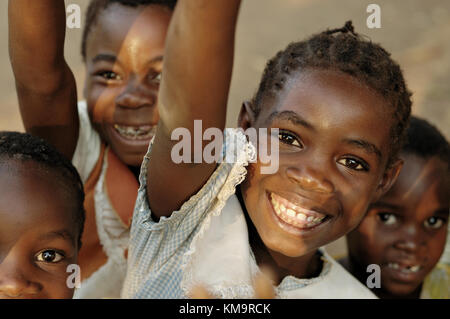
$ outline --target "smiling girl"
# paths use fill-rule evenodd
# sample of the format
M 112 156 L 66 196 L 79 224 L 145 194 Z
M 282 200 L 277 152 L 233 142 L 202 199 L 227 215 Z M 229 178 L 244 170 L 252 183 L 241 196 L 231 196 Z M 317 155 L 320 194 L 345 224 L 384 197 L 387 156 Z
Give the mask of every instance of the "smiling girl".
M 350 22 L 342 29 L 326 31 L 301 42 L 291 44 L 268 63 L 259 88 L 253 100 L 244 104 L 239 119 L 240 128 L 279 128 L 279 170 L 267 176 L 261 173 L 262 163 L 258 160 L 254 164 L 256 149 L 239 130 L 227 130 L 223 153 L 238 154 L 235 163 L 174 164 L 170 154 L 176 142 L 170 138 L 172 133 L 178 126 L 193 131 L 195 119 L 201 119 L 205 130 L 211 127 L 224 129 L 227 99 L 232 69 L 235 27 L 240 1 L 179 0 L 170 28 L 159 101 L 160 120 L 155 138 L 143 163 L 140 179 L 141 184 L 132 224 L 127 275 L 123 295 L 130 298 L 184 298 L 193 286 L 202 285 L 215 297 L 253 297 L 252 281 L 262 265 L 271 268 L 276 278 L 273 283 L 276 296 L 284 298 L 371 298 L 376 297 L 319 248 L 354 229 L 363 217 L 369 204 L 377 199 L 389 189 L 402 166 L 396 154 L 409 118 L 411 102 L 399 67 L 380 46 L 361 39 L 354 31 Z M 272 139 L 258 141 L 269 150 Z
M 156 105 L 167 29 L 176 0 L 92 0 L 88 8 L 83 35 L 82 54 L 86 67 L 86 79 L 84 85 L 84 101 L 77 102 L 76 84 L 73 75 L 64 58 L 65 14 L 64 0 L 13 0 L 9 2 L 10 44 L 11 60 L 15 77 L 22 118 L 26 131 L 46 139 L 71 160 L 78 170 L 85 185 L 86 197 L 86 222 L 82 248 L 79 255 L 83 287 L 75 293 L 77 297 L 86 298 L 119 297 L 125 273 L 129 228 L 138 188 L 137 176 L 143 157 L 154 134 L 159 117 Z

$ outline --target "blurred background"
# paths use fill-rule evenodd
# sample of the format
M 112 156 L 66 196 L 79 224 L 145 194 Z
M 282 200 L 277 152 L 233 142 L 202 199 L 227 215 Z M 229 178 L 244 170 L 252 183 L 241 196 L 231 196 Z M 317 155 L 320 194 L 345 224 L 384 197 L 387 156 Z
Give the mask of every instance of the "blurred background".
M 286 46 L 290 42 L 303 39 L 308 36 L 329 28 L 342 27 L 347 20 L 352 20 L 357 32 L 366 35 L 384 47 L 402 67 L 409 87 L 413 94 L 413 113 L 427 119 L 436 125 L 449 139 L 450 131 L 450 1 L 446 0 L 375 0 L 370 1 L 360 0 L 243 0 L 237 35 L 235 66 L 229 101 L 228 126 L 235 126 L 241 103 L 246 99 L 250 99 L 256 90 L 266 61 Z M 8 47 L 7 1 L 1 0 L 0 5 L 0 91 L 0 130 L 23 130 L 17 103 L 14 80 L 9 62 Z M 66 0 L 66 5 L 78 4 L 82 11 L 82 29 L 67 29 L 66 44 L 66 58 L 75 75 L 78 87 L 78 94 L 81 100 L 84 77 L 84 69 L 80 52 L 81 39 L 85 13 L 89 0 Z M 366 25 L 366 19 L 370 14 L 365 11 L 370 3 L 377 3 L 381 8 L 381 29 L 369 29 Z M 329 247 L 334 256 L 346 253 L 341 240 Z

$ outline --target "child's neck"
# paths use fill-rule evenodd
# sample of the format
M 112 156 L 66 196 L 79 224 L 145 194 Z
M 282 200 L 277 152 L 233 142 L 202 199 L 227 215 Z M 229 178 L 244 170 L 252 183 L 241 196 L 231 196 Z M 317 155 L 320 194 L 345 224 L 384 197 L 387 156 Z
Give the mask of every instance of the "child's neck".
M 238 187 L 236 191 L 237 196 L 241 204 L 246 220 L 248 229 L 250 245 L 255 257 L 258 266 L 262 266 L 269 267 L 276 277 L 275 279 L 277 286 L 283 279 L 283 278 L 290 275 L 299 278 L 311 278 L 319 276 L 320 272 L 322 271 L 323 265 L 321 258 L 321 254 L 316 250 L 302 256 L 296 257 L 289 257 L 267 248 L 261 239 L 246 210 L 240 187 Z
M 135 177 L 137 181 L 139 181 L 140 169 L 140 167 L 132 166 L 128 166 L 128 167 Z

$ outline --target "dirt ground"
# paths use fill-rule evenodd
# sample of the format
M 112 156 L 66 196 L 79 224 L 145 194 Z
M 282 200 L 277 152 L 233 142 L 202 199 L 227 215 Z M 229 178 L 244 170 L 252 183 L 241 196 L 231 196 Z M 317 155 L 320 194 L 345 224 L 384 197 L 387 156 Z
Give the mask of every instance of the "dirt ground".
M 413 96 L 414 103 L 413 112 L 431 121 L 450 138 L 450 40 L 450 0 L 403 0 L 399 1 L 379 0 L 374 1 L 352 0 L 244 0 L 239 23 L 236 50 L 235 67 L 229 102 L 228 126 L 235 126 L 238 111 L 243 100 L 250 99 L 256 89 L 266 61 L 291 41 L 298 40 L 327 28 L 342 27 L 347 20 L 353 20 L 357 32 L 367 35 L 375 42 L 381 43 L 401 65 Z M 0 130 L 23 130 L 18 109 L 14 81 L 8 56 L 7 0 L 1 0 L 0 5 L 0 107 Z M 78 91 L 81 99 L 84 74 L 80 53 L 82 29 L 68 29 L 66 41 L 66 58 L 74 73 L 78 83 Z M 370 3 L 377 3 L 381 8 L 381 29 L 369 29 L 366 25 L 366 20 L 369 14 L 365 10 Z M 89 0 L 66 0 L 66 4 L 79 4 L 82 9 L 84 22 L 84 13 Z M 330 246 L 334 255 L 344 253 L 342 241 Z

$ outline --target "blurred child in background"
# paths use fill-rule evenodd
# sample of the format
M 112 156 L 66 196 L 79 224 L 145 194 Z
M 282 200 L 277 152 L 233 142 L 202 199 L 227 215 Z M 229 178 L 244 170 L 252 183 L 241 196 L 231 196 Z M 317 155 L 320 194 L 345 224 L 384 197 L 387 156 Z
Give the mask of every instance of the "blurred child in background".
M 450 295 L 450 266 L 438 263 L 446 243 L 449 214 L 450 194 L 450 154 L 449 143 L 437 129 L 424 120 L 414 117 L 408 131 L 407 142 L 401 153 L 404 165 L 397 181 L 389 192 L 371 205 L 368 213 L 357 229 L 347 235 L 349 256 L 341 263 L 364 284 L 369 275 L 366 271 L 368 265 L 373 264 L 379 265 L 381 270 L 381 288 L 372 290 L 381 298 L 433 298 L 448 299 Z

